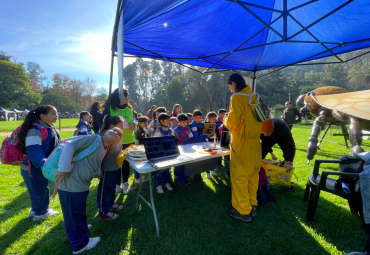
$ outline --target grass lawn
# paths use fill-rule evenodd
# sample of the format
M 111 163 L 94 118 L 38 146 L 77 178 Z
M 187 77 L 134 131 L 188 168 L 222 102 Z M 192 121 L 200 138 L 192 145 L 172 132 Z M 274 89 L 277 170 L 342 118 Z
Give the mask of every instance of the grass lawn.
M 10 132 L 17 127 L 23 123 L 23 120 L 20 120 L 16 121 L 1 121 L 0 124 L 0 132 Z M 78 119 L 76 118 L 72 118 L 74 119 L 61 119 L 61 128 L 68 128 L 75 127 L 78 123 Z M 59 120 L 55 123 L 55 127 L 59 129 Z
M 130 178 L 131 191 L 127 196 L 119 195 L 115 201 L 119 204 L 123 204 L 124 208 L 120 213 L 120 217 L 114 221 L 99 221 L 96 202 L 97 180 L 93 181 L 88 198 L 87 218 L 89 223 L 94 225 L 89 237 L 99 236 L 103 238 L 96 248 L 82 254 L 255 254 L 344 254 L 354 251 L 363 251 L 366 239 L 359 217 L 351 214 L 345 200 L 324 192 L 321 194 L 313 226 L 307 226 L 305 222 L 307 203 L 303 203 L 302 199 L 308 175 L 312 173 L 313 162 L 307 166 L 305 153 L 311 126 L 294 126 L 292 131 L 296 142 L 297 150 L 294 165 L 299 179 L 295 194 L 286 188 L 273 188 L 278 203 L 258 208 L 258 217 L 253 219 L 251 225 L 227 216 L 227 211 L 231 206 L 231 188 L 229 180 L 221 180 L 217 176 L 208 181 L 203 173 L 204 183 L 193 183 L 186 188 L 173 183 L 174 191 L 161 194 L 155 193 L 154 198 L 160 226 L 160 239 L 155 236 L 155 226 L 152 212 L 143 201 L 138 212 L 135 208 L 138 185 L 133 183 L 133 174 Z M 0 165 L 0 192 L 2 196 L 0 203 L 0 254 L 73 254 L 66 235 L 58 197 L 52 200 L 50 207 L 61 212 L 57 217 L 38 223 L 33 223 L 31 218 L 26 218 L 30 205 L 29 195 L 21 176 L 19 167 Z M 315 158 L 338 159 L 341 155 L 350 154 L 350 150 L 336 144 L 324 142 Z M 328 135 L 326 139 L 343 144 L 343 138 Z M 337 166 L 325 164 L 323 170 L 337 170 Z M 143 185 L 144 196 L 149 197 L 148 185 Z M 73 132 L 60 132 L 63 138 L 71 136 Z M 282 157 L 281 149 L 275 148 L 275 155 Z M 365 150 L 369 150 L 369 146 L 364 146 Z M 55 185 L 50 185 L 52 191 Z M 0 137 L 1 142 L 4 137 Z

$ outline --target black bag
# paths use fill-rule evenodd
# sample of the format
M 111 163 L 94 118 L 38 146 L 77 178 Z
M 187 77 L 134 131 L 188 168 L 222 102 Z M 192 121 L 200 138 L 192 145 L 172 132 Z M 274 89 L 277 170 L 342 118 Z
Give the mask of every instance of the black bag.
M 276 201 L 274 196 L 271 192 L 268 186 L 269 185 L 264 185 L 266 186 L 259 187 L 257 192 L 257 196 L 258 206 L 264 205 L 270 202 L 272 202 L 273 205 Z

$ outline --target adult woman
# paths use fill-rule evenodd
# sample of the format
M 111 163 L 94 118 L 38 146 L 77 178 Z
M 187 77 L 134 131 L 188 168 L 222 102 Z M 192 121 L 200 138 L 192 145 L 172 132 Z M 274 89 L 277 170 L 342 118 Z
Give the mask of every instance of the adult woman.
M 134 117 L 134 112 L 132 107 L 129 103 L 129 95 L 128 90 L 124 89 L 123 93 L 126 100 L 123 104 L 120 102 L 118 88 L 114 90 L 111 96 L 111 101 L 109 107 L 108 104 L 109 99 L 105 101 L 104 106 L 106 112 L 110 106 L 110 110 L 111 116 L 120 116 L 125 119 L 125 123 L 123 128 L 122 137 L 122 150 L 126 149 L 129 145 L 134 144 L 135 140 L 134 135 L 135 124 L 133 123 Z M 123 193 L 126 194 L 130 192 L 128 180 L 130 172 L 130 166 L 128 162 L 124 160 L 121 170 L 118 175 L 117 182 L 117 189 L 120 185 L 123 190 Z M 121 175 L 123 179 L 123 184 L 121 184 Z
M 153 117 L 153 114 L 157 108 L 156 105 L 153 105 L 146 115 L 148 118 Z
M 235 73 L 230 76 L 227 83 L 230 89 L 234 94 L 231 98 L 228 116 L 224 119 L 224 123 L 229 130 L 231 135 L 230 149 L 230 178 L 232 185 L 232 204 L 233 208 L 229 210 L 229 216 L 240 219 L 247 223 L 251 222 L 251 216 L 256 217 L 257 195 L 259 172 L 261 165 L 261 143 L 260 145 L 261 124 L 255 117 L 249 104 L 251 89 L 245 82 L 244 78 L 240 75 Z
M 171 112 L 170 117 L 176 117 L 180 114 L 183 113 L 182 110 L 182 106 L 179 104 L 175 104 L 173 107 L 172 114 Z
M 94 133 L 98 133 L 98 132 L 100 128 L 103 123 L 103 115 L 101 111 L 101 106 L 100 102 L 96 101 L 91 105 L 90 112 L 91 116 L 92 114 L 93 120 L 93 125 L 92 130 L 93 128 Z

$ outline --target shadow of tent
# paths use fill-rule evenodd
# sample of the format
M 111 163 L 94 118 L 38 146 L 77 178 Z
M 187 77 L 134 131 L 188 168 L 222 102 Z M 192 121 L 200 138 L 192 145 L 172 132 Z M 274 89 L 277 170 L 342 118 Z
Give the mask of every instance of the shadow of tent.
M 24 192 L 7 204 L 2 208 L 2 212 L 0 215 L 0 222 L 4 222 L 16 215 L 21 211 L 28 207 L 31 208 L 31 204 L 30 197 L 28 191 L 24 191 Z

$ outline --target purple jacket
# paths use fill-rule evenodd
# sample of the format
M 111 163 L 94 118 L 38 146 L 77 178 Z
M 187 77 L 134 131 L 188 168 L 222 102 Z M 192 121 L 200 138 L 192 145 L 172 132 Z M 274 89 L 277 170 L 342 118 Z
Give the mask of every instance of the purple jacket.
M 179 125 L 179 126 L 174 129 L 174 130 L 177 134 L 179 138 L 179 140 L 185 131 L 185 129 L 186 128 L 187 129 L 186 133 L 179 143 L 177 144 L 182 145 L 193 143 L 195 143 L 194 138 L 193 140 L 193 135 L 189 126 L 186 126 L 185 128 L 184 128 Z

